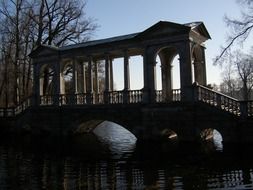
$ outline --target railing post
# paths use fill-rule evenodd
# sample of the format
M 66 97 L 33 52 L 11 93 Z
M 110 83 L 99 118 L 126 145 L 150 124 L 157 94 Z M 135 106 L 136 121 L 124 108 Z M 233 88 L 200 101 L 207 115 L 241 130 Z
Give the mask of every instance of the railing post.
M 241 117 L 244 119 L 248 117 L 248 102 L 246 101 L 240 101 L 240 109 Z
M 196 102 L 199 100 L 199 96 L 198 89 L 199 88 L 196 82 L 195 83 L 194 82 L 192 86 L 193 94 L 193 101 Z
M 217 101 L 216 99 L 217 105 L 218 106 L 216 107 L 221 108 L 222 103 L 221 98 L 222 96 L 220 94 L 216 94 L 216 97 Z
M 123 104 L 128 104 L 130 101 L 130 92 L 127 90 L 123 90 Z
M 247 105 L 248 115 L 248 116 L 253 117 L 253 101 L 248 101 Z
M 104 101 L 104 104 L 109 104 L 109 92 L 108 91 L 104 91 L 104 99 L 103 97 Z

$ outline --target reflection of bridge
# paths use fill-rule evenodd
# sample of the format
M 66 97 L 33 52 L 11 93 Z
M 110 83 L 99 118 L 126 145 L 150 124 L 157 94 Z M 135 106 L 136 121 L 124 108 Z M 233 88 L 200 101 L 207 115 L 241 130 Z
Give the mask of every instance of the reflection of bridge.
M 242 102 L 214 91 L 206 87 L 206 79 L 204 47 L 203 43 L 210 37 L 203 23 L 199 22 L 182 25 L 168 22 L 160 22 L 142 32 L 103 40 L 94 41 L 58 48 L 47 46 L 40 46 L 31 53 L 34 66 L 34 95 L 15 108 L 0 109 L 1 120 L 15 130 L 29 130 L 35 133 L 59 134 L 70 135 L 78 131 L 87 131 L 94 127 L 91 123 L 97 124 L 97 121 L 108 120 L 120 124 L 129 130 L 139 138 L 158 138 L 167 133 L 168 129 L 175 132 L 181 140 L 193 141 L 200 136 L 201 131 L 215 129 L 220 132 L 225 142 L 238 141 L 252 142 L 253 128 L 251 129 L 253 113 L 253 102 Z M 129 57 L 139 55 L 143 61 L 143 88 L 139 90 L 130 90 Z M 122 58 L 124 74 L 124 89 L 120 91 L 113 90 L 113 59 Z M 172 61 L 177 54 L 179 56 L 180 74 L 180 89 L 173 89 Z M 158 57 L 161 63 L 162 90 L 156 90 L 156 65 Z M 104 67 L 104 77 L 99 72 L 98 67 Z M 64 78 L 65 73 L 72 73 L 68 79 Z

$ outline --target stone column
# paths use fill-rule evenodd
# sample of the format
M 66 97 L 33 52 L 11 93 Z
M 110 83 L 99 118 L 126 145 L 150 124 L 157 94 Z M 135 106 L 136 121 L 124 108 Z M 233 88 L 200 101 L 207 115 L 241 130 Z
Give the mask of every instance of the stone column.
M 60 97 L 61 102 L 59 103 L 63 104 L 65 104 L 68 102 L 66 102 L 67 100 L 65 88 L 65 83 L 63 71 L 64 65 L 63 61 L 62 60 L 61 65 L 63 68 L 60 69 L 60 93 L 61 99 Z
M 113 60 L 111 57 L 109 61 L 110 75 L 110 89 L 109 87 L 110 91 L 114 91 L 114 86 L 113 71 Z
M 77 62 L 76 58 L 72 58 L 72 87 L 70 100 L 70 104 L 76 105 L 74 104 L 76 104 L 76 100 L 77 86 Z
M 155 102 L 156 96 L 155 85 L 156 87 L 156 79 L 155 68 L 156 64 L 155 57 L 157 49 L 153 47 L 149 47 L 145 49 L 144 60 L 144 79 L 143 98 L 143 102 L 146 103 L 150 103 Z
M 191 63 L 192 65 L 191 49 L 190 42 L 188 41 L 184 41 L 183 44 L 181 44 L 179 51 L 181 52 L 179 53 L 180 59 L 180 74 L 181 92 L 181 100 L 184 101 L 191 101 L 193 100 L 192 83 L 192 70 Z
M 95 103 L 98 103 L 99 101 L 99 88 L 98 73 L 98 64 L 96 60 L 94 60 L 94 85 L 95 99 Z
M 165 101 L 169 101 L 173 100 L 172 87 L 173 81 L 172 72 L 172 68 L 173 66 L 169 63 L 171 62 L 166 61 L 165 64 L 162 64 L 162 87 L 163 97 Z
M 41 80 L 40 77 L 40 71 L 41 67 L 36 63 L 35 64 L 33 60 L 33 71 L 34 69 L 33 76 L 34 80 L 33 81 L 33 105 L 37 106 L 40 105 L 40 98 L 41 92 L 43 87 L 40 80 Z
M 148 50 L 148 58 L 147 62 L 148 70 L 148 74 L 147 79 L 148 77 L 149 91 L 149 99 L 150 103 L 156 102 L 156 82 L 157 84 L 156 79 L 157 81 L 156 74 L 156 66 L 155 53 L 156 55 L 155 49 L 152 48 L 149 52 Z
M 89 56 L 88 61 L 88 82 L 87 97 L 87 102 L 88 104 L 92 104 L 93 102 L 93 78 L 92 63 L 92 56 Z
M 59 59 L 53 66 L 54 72 L 53 79 L 52 84 L 53 82 L 53 104 L 58 106 L 59 104 L 60 106 L 60 87 L 61 89 L 60 84 L 61 84 L 60 79 L 61 67 L 61 63 Z
M 154 84 L 151 83 L 153 83 L 153 79 L 151 79 L 153 76 L 152 70 L 153 68 L 149 65 L 152 64 L 153 66 L 153 62 L 152 59 L 154 59 L 152 55 L 152 50 L 151 52 L 150 48 L 146 48 L 143 57 L 143 75 L 144 79 L 143 94 L 143 103 L 150 103 L 152 98 L 150 97 L 152 96 L 151 93 L 153 93 L 152 90 L 154 91 Z
M 129 95 L 130 86 L 130 82 L 129 67 L 129 57 L 128 52 L 126 49 L 124 52 L 124 83 L 123 98 L 123 103 L 127 104 L 127 102 L 128 104 L 130 100 L 128 99 L 131 98 L 127 95 Z
M 79 93 L 86 93 L 86 86 L 85 71 L 85 67 L 83 62 L 80 62 L 76 65 L 78 66 L 77 73 L 77 88 L 78 86 L 77 91 Z
M 63 73 L 61 70 L 60 75 L 60 94 L 66 94 L 65 89 L 65 83 Z
M 194 72 L 194 81 L 192 82 L 196 82 L 200 84 L 201 84 L 201 68 L 200 70 L 201 66 L 201 63 L 197 60 L 195 60 L 193 64 Z
M 109 99 L 110 83 L 110 65 L 109 63 L 110 59 L 109 54 L 105 54 L 105 83 L 104 98 L 104 103 L 107 104 L 109 103 Z
M 110 90 L 110 62 L 109 64 L 110 59 L 109 54 L 106 54 L 105 61 L 105 92 L 109 92 Z
M 72 65 L 73 73 L 71 74 L 73 74 L 72 78 L 73 92 L 71 93 L 75 93 L 73 94 L 77 93 L 77 84 L 78 80 L 77 73 L 77 67 L 78 67 L 76 58 L 72 58 Z
M 205 51 L 205 47 L 202 47 L 202 71 L 201 69 L 202 73 L 203 78 L 202 76 L 203 82 L 203 84 L 201 84 L 206 86 L 207 84 L 206 69 L 206 64 Z

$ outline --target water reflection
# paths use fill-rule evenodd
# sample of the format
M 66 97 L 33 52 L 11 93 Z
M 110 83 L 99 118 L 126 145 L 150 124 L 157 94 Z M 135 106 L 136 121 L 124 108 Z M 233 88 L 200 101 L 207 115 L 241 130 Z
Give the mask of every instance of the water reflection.
M 108 146 L 109 150 L 116 156 L 118 155 L 119 156 L 123 154 L 126 155 L 133 152 L 135 148 L 135 146 L 137 139 L 133 134 L 121 126 L 115 123 L 107 121 L 104 121 L 96 127 L 93 131 L 93 132 L 104 145 Z
M 112 125 L 113 132 L 106 130 L 108 122 L 97 128 L 94 132 L 101 141 L 97 141 L 96 136 L 90 135 L 84 136 L 80 136 L 78 141 L 75 145 L 71 146 L 58 147 L 52 151 L 48 151 L 48 147 L 33 142 L 35 141 L 18 141 L 14 139 L 14 144 L 10 143 L 9 139 L 0 143 L 0 190 L 10 189 L 57 190 L 76 190 L 125 189 L 199 189 L 253 189 L 253 166 L 252 157 L 246 152 L 239 154 L 216 151 L 203 151 L 202 145 L 197 144 L 180 144 L 140 142 L 136 143 L 136 138 L 131 134 L 121 131 L 118 125 Z M 118 131 L 116 137 L 112 136 L 115 126 Z M 94 155 L 102 152 L 99 157 Z M 78 150 L 77 146 L 84 147 Z M 90 148 L 84 148 L 85 145 Z
M 221 135 L 217 130 L 213 130 L 213 142 L 215 147 L 217 151 L 222 151 L 223 150 L 223 146 L 222 142 L 223 140 Z

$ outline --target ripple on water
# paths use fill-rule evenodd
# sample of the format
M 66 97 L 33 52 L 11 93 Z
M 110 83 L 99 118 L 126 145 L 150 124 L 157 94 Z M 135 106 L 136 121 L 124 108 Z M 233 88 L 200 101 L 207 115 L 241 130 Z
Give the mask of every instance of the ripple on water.
M 135 148 L 135 146 L 137 139 L 133 134 L 121 126 L 115 123 L 107 121 L 105 121 L 93 130 L 94 134 L 99 138 L 99 140 L 109 146 L 110 151 L 114 154 L 121 155 L 119 154 L 124 154 L 133 152 Z

